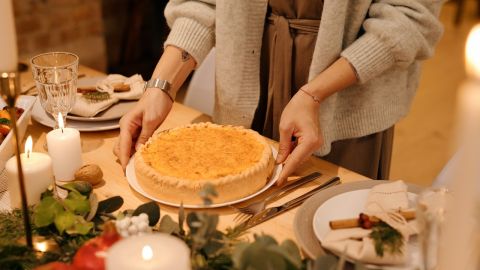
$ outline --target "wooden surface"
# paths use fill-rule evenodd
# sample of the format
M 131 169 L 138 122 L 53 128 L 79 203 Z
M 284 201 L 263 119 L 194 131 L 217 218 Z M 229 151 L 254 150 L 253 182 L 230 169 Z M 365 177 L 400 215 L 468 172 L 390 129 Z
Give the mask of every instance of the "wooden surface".
M 95 187 L 95 191 L 100 198 L 104 198 L 119 195 L 125 199 L 124 209 L 134 208 L 148 200 L 130 188 L 123 171 L 112 150 L 118 135 L 118 130 L 109 131 L 81 133 L 84 164 L 92 163 L 97 164 L 102 168 L 104 175 L 104 181 Z M 366 179 L 365 177 L 316 158 L 312 157 L 297 171 L 295 175 L 305 175 L 314 171 L 319 171 L 324 175 L 315 182 L 322 182 L 338 174 L 343 182 L 348 182 Z M 297 208 L 249 230 L 253 233 L 267 233 L 273 235 L 277 240 L 294 239 L 292 224 Z M 166 129 L 190 123 L 208 121 L 209 117 L 183 105 L 175 103 L 171 112 L 160 128 Z M 44 145 L 46 134 L 52 129 L 41 125 L 33 120 L 26 133 L 31 134 L 34 139 L 34 151 L 45 152 Z M 231 208 L 225 208 L 208 210 L 221 215 L 219 227 L 224 228 L 234 225 L 233 220 L 235 214 Z M 276 205 L 298 196 L 314 187 L 316 183 L 311 183 L 297 190 L 272 204 Z M 177 208 L 160 205 L 162 213 L 170 215 L 176 220 Z M 103 74 L 81 66 L 79 73 L 89 76 L 97 76 Z M 22 85 L 28 86 L 32 79 L 30 73 L 25 73 L 22 79 Z

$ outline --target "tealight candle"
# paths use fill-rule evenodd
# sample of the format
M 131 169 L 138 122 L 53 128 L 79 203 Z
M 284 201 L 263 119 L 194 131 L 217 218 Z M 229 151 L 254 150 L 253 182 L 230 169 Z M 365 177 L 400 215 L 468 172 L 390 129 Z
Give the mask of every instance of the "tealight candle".
M 157 233 L 140 236 L 133 236 L 124 239 L 114 244 L 108 251 L 106 261 L 106 270 L 128 270 L 132 269 L 141 270 L 169 270 L 173 269 L 180 270 L 187 270 L 191 269 L 190 262 L 190 250 L 184 242 L 177 238 L 168 234 Z
M 82 166 L 81 147 L 80 134 L 78 130 L 71 128 L 65 128 L 62 115 L 59 112 L 58 123 L 59 128 L 51 131 L 46 136 L 48 152 L 53 162 L 53 172 L 56 180 L 61 181 L 70 181 L 75 179 L 74 174 Z
M 16 39 L 16 35 L 13 12 L 12 1 L 10 0 L 2 0 L 0 3 L 0 42 L 1 46 L 0 55 L 0 71 L 16 71 L 17 69 L 18 56 Z
M 21 154 L 22 167 L 24 176 L 25 187 L 27 198 L 27 202 L 31 205 L 39 202 L 41 193 L 47 189 L 49 185 L 53 183 L 52 163 L 51 159 L 47 154 L 35 152 L 32 152 L 32 148 L 33 144 L 31 136 L 29 136 L 25 145 L 25 153 Z M 20 189 L 18 179 L 17 158 L 14 156 L 8 160 L 5 166 L 8 182 L 8 187 L 10 194 L 11 208 L 20 208 L 21 204 Z

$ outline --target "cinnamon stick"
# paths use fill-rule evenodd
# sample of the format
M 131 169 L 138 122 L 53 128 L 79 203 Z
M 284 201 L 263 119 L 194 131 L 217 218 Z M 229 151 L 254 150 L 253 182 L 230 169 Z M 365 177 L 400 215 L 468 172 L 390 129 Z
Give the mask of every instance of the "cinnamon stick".
M 381 221 L 375 216 L 371 216 L 361 213 L 358 218 L 345 219 L 337 220 L 330 221 L 329 224 L 331 229 L 342 229 L 359 227 L 368 228 L 366 229 L 371 228 L 371 225 L 373 225 Z M 404 217 L 407 221 L 410 220 L 415 219 L 415 211 L 399 211 L 398 213 Z

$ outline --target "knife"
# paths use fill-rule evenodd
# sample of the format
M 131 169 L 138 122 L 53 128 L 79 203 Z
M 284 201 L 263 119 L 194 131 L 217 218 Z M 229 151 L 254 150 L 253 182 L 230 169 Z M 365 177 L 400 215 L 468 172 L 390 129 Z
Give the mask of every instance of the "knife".
M 336 176 L 330 179 L 326 182 L 306 193 L 279 206 L 271 207 L 264 210 L 252 217 L 248 220 L 238 225 L 240 228 L 245 230 L 255 226 L 262 223 L 283 213 L 293 208 L 294 208 L 302 203 L 307 199 L 314 195 L 319 191 L 338 184 L 340 183 L 340 177 Z

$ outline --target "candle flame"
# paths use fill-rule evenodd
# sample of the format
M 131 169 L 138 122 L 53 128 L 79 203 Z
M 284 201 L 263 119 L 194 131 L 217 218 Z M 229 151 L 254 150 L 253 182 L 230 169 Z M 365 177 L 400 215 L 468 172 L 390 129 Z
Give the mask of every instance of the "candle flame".
M 466 65 L 467 73 L 472 76 L 480 80 L 480 24 L 477 24 L 471 31 L 468 37 L 466 45 L 466 55 L 465 53 L 466 61 Z
M 48 246 L 46 241 L 42 242 L 39 242 L 35 243 L 35 249 L 41 252 L 46 252 Z
M 152 248 L 148 245 L 145 245 L 142 249 L 142 256 L 143 260 L 148 261 L 150 261 L 153 257 L 153 252 Z
M 26 153 L 27 157 L 29 157 L 31 152 L 32 152 L 33 145 L 33 141 L 31 136 L 28 136 L 28 137 L 25 144 L 25 155 Z
M 62 129 L 63 131 L 64 125 L 63 116 L 60 111 L 58 114 L 58 125 L 59 129 Z

